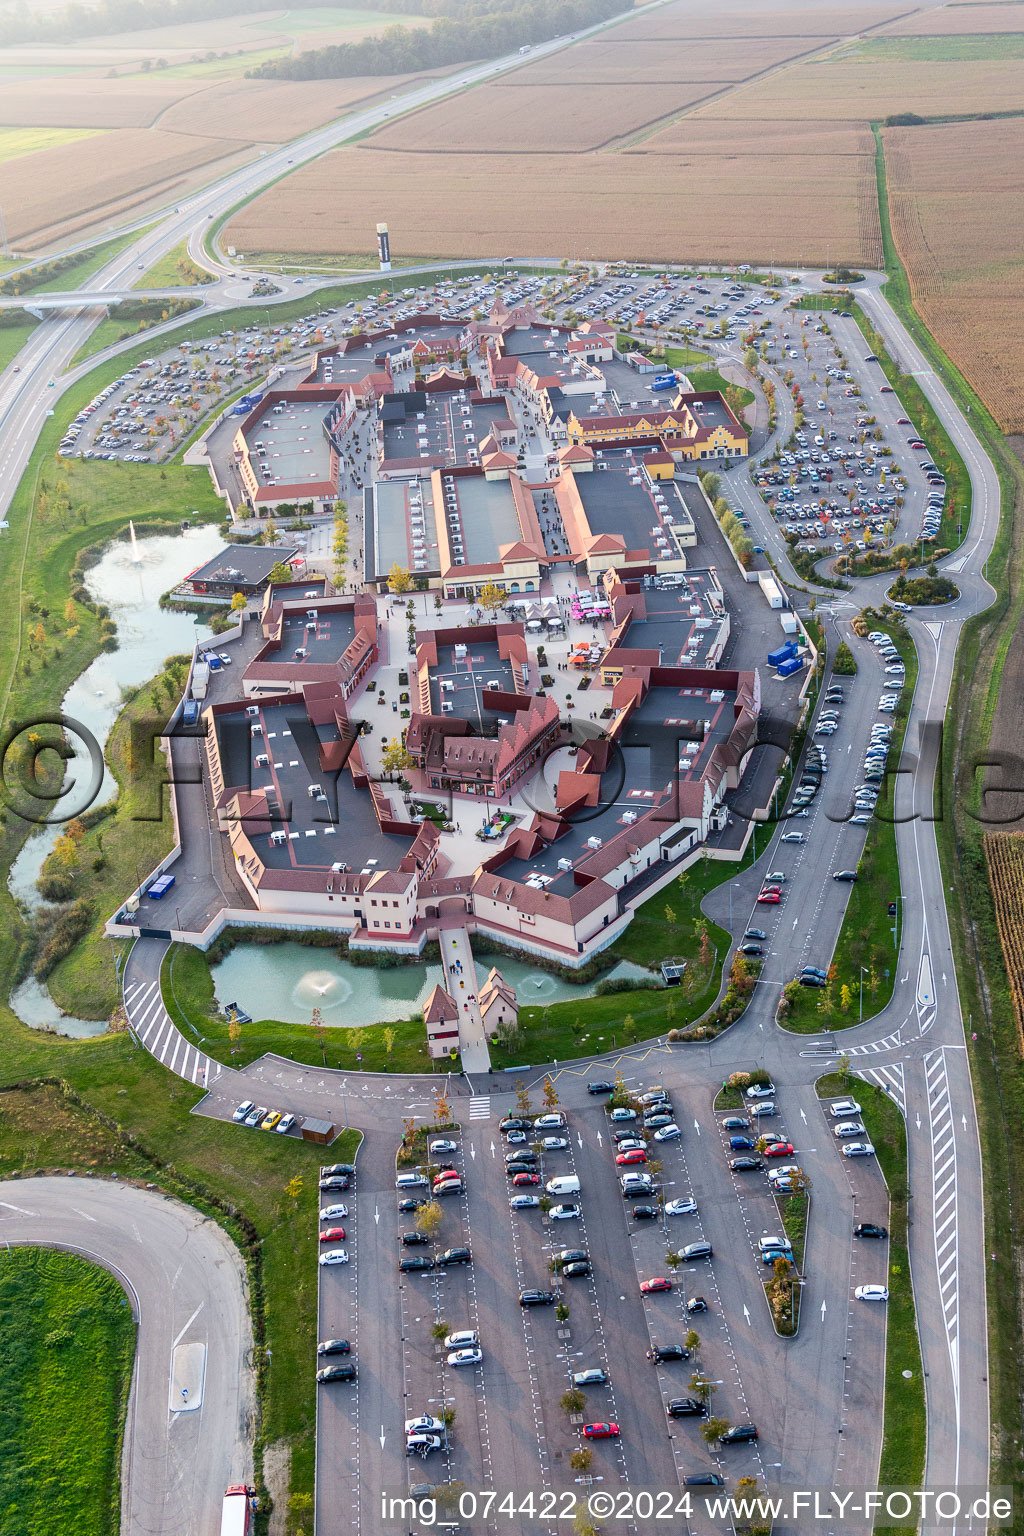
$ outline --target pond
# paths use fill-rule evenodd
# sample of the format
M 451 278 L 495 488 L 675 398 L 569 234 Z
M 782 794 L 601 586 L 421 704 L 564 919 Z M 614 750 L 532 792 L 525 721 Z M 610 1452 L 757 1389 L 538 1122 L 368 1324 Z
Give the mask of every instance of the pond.
M 320 1008 L 325 1025 L 344 1029 L 401 1021 L 417 1015 L 432 987 L 443 979 L 440 964 L 405 965 L 385 970 L 338 960 L 327 951 L 286 942 L 272 945 L 239 944 L 212 971 L 218 1006 L 235 1003 L 257 1021 L 268 1019 L 288 1023 L 309 1023 L 313 1009 Z M 478 982 L 481 986 L 492 964 L 497 964 L 505 980 L 515 988 L 521 1006 L 549 1004 L 594 995 L 596 982 L 576 986 L 533 965 L 528 958 L 512 959 L 501 956 L 480 956 L 475 960 Z M 643 977 L 651 973 L 627 961 L 605 973 L 605 977 Z
M 141 685 L 159 673 L 167 655 L 190 653 L 196 640 L 206 638 L 210 631 L 189 613 L 159 608 L 159 597 L 223 546 L 222 531 L 216 526 L 206 525 L 183 532 L 140 539 L 136 548 L 124 541 L 112 544 L 84 579 L 95 602 L 107 605 L 118 628 L 118 650 L 101 653 L 70 687 L 62 703 L 63 713 L 86 726 L 103 748 L 122 705 L 122 689 Z M 60 1013 L 42 986 L 31 980 L 18 988 L 10 1002 L 21 1021 L 35 1027 L 51 1027 L 62 1033 L 78 1035 L 103 1033 L 105 1022 L 77 1020 Z M 9 890 L 23 906 L 33 911 L 42 903 L 34 883 L 62 828 L 52 824 L 30 836 L 13 862 L 8 878 Z M 117 785 L 106 768 L 97 804 L 113 796 Z M 77 764 L 83 781 L 88 778 L 88 759 Z M 74 815 L 73 791 L 66 808 L 68 816 Z M 68 763 L 68 776 L 74 775 L 76 758 Z

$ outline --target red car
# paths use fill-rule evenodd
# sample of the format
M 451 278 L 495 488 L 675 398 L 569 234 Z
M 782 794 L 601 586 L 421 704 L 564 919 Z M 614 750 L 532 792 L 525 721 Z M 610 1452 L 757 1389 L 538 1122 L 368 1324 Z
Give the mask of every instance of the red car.
M 786 1142 L 775 1142 L 766 1147 L 763 1154 L 766 1158 L 770 1158 L 793 1155 L 794 1151 L 793 1144 Z
M 762 892 L 757 899 L 760 904 L 778 904 L 780 900 L 780 896 L 778 892 L 770 892 L 766 893 Z
M 321 1243 L 329 1241 L 340 1240 L 345 1240 L 345 1229 L 340 1226 L 333 1226 L 322 1231 L 319 1239 Z
M 658 1277 L 645 1281 L 640 1284 L 640 1290 L 641 1294 L 648 1294 L 660 1292 L 668 1292 L 672 1290 L 672 1281 L 663 1277 Z
M 582 1432 L 584 1437 L 589 1439 L 602 1438 L 614 1438 L 620 1435 L 619 1425 L 612 1423 L 594 1423 L 585 1425 Z
M 898 418 L 897 424 L 902 425 L 911 425 L 910 419 L 906 418 Z
M 642 1163 L 647 1163 L 647 1151 L 641 1148 L 635 1148 L 617 1155 L 615 1160 L 617 1165 L 624 1165 Z
M 513 1186 L 518 1187 L 536 1186 L 540 1184 L 541 1180 L 539 1174 L 523 1172 L 516 1174 L 513 1178 Z
M 888 385 L 884 385 L 880 387 L 880 393 L 894 393 L 893 387 Z

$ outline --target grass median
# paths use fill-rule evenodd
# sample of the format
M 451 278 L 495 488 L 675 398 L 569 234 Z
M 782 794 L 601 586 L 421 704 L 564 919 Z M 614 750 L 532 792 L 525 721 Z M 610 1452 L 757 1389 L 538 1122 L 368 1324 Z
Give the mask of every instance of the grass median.
M 863 1015 L 869 1017 L 883 1009 L 892 998 L 899 959 L 903 914 L 895 822 L 891 818 L 893 801 L 891 791 L 867 827 L 867 834 L 841 928 L 829 965 L 829 984 L 824 990 L 800 987 L 799 983 L 789 983 L 780 1002 L 779 1022 L 785 1029 L 803 1033 L 852 1027 L 861 1021 L 861 987 L 863 983 Z M 877 627 L 890 633 L 905 664 L 906 680 L 897 711 L 891 716 L 894 726 L 889 765 L 898 765 L 917 678 L 918 662 L 915 646 L 904 626 L 878 621 Z M 894 918 L 887 909 L 894 901 L 898 909 Z
M 863 1119 L 889 1192 L 888 1288 L 883 1439 L 879 1476 L 879 1486 L 920 1486 L 923 1480 L 926 1444 L 926 1409 L 921 1357 L 908 1248 L 908 1169 L 905 1121 L 898 1108 L 884 1091 L 845 1072 L 836 1072 L 820 1078 L 815 1087 L 820 1098 L 842 1097 L 855 1091 Z M 877 1536 L 910 1536 L 914 1528 L 875 1528 Z
M 12 1248 L 0 1254 L 0 1498 L 5 1536 L 42 1536 L 73 1529 L 88 1531 L 91 1536 L 115 1536 L 120 1527 L 120 1451 L 135 1348 L 135 1324 L 128 1299 L 113 1275 L 75 1255 L 36 1247 Z

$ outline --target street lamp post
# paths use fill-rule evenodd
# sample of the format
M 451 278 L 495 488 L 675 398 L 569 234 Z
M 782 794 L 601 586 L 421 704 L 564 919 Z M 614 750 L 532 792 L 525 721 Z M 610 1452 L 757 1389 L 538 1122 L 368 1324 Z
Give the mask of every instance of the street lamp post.
M 859 1018 L 861 1021 L 863 1018 L 863 977 L 867 969 L 861 965 L 860 968 L 860 995 Z

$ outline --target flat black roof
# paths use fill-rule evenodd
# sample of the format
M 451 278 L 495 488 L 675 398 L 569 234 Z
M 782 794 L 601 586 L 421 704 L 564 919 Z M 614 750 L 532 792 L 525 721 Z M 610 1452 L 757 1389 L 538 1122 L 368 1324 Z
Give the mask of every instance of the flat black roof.
M 314 620 L 308 619 L 304 613 L 294 613 L 285 617 L 282 628 L 281 657 L 293 656 L 298 649 L 305 649 L 309 654 L 298 661 L 304 665 L 323 664 L 339 660 L 355 635 L 354 613 L 350 608 L 339 611 L 325 611 Z M 309 624 L 315 624 L 315 628 L 308 628 Z
M 431 705 L 434 713 L 441 714 L 443 704 L 452 704 L 443 713 L 471 721 L 481 734 L 494 734 L 497 717 L 493 711 L 484 712 L 482 701 L 482 691 L 494 682 L 501 691 L 515 693 L 513 670 L 510 663 L 499 656 L 497 642 L 472 642 L 467 645 L 467 657 L 457 660 L 452 647 L 439 648 L 437 666 L 431 669 L 430 681 Z
M 275 564 L 287 561 L 297 553 L 297 547 L 285 548 L 234 544 L 224 548 L 188 577 L 190 581 L 218 582 L 225 585 L 237 582 L 239 586 L 256 586 L 265 582 Z

